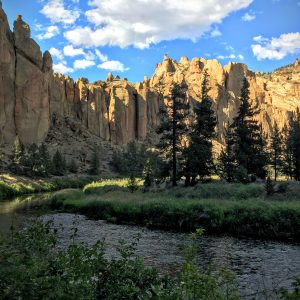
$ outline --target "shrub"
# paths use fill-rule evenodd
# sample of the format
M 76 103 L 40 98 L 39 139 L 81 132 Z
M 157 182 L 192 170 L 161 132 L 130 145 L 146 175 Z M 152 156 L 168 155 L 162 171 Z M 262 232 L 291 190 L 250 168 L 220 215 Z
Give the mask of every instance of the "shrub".
M 75 244 L 76 228 L 73 229 L 73 233 L 70 238 L 70 245 L 63 249 L 58 250 L 56 246 L 57 242 L 57 229 L 53 229 L 53 222 L 43 223 L 39 221 L 33 221 L 25 230 L 16 233 L 12 230 L 12 238 L 8 240 L 0 239 L 0 285 L 1 299 L 70 299 L 87 300 L 98 299 L 117 300 L 126 299 L 130 300 L 141 299 L 163 299 L 167 300 L 180 299 L 190 300 L 195 299 L 206 299 L 233 300 L 238 299 L 236 286 L 233 275 L 227 271 L 216 272 L 204 271 L 195 266 L 195 254 L 198 235 L 194 235 L 192 245 L 187 249 L 186 261 L 181 272 L 173 278 L 158 274 L 158 270 L 145 266 L 143 259 L 134 256 L 134 245 L 128 245 L 124 242 L 120 241 L 117 249 L 120 257 L 109 259 L 105 256 L 105 243 L 99 241 L 90 247 L 83 244 Z

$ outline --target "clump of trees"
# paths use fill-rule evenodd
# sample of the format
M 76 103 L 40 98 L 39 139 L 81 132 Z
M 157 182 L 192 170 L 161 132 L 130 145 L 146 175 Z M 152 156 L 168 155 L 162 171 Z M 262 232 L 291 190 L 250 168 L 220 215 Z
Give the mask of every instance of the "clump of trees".
M 65 175 L 68 171 L 72 173 L 78 173 L 78 167 L 75 160 L 73 158 L 68 165 L 63 154 L 58 150 L 51 156 L 45 143 L 43 143 L 39 146 L 35 143 L 26 148 L 17 135 L 14 143 L 12 148 L 12 152 L 10 158 L 9 170 L 18 175 L 24 175 L 30 177 L 48 177 L 52 175 L 57 176 L 61 176 Z
M 234 119 L 232 124 L 228 126 L 225 136 L 225 147 L 222 151 L 219 157 L 219 174 L 229 182 L 236 181 L 247 183 L 253 181 L 257 178 L 265 179 L 267 172 L 267 167 L 269 160 L 268 154 L 266 150 L 266 140 L 261 128 L 258 123 L 254 118 L 259 112 L 257 109 L 256 111 L 250 106 L 249 99 L 249 84 L 246 78 L 244 78 L 240 98 L 241 104 L 237 115 Z
M 74 174 L 78 173 L 79 168 L 76 160 L 73 158 L 69 161 L 67 161 L 64 155 L 58 150 L 51 156 L 45 143 L 43 143 L 39 146 L 35 143 L 26 148 L 18 136 L 17 136 L 13 145 L 10 157 L 10 163 L 8 167 L 10 171 L 18 175 L 24 175 L 30 177 L 48 177 L 53 175 L 56 176 L 65 176 L 68 172 Z M 87 173 L 91 175 L 98 175 L 100 172 L 100 165 L 99 148 L 94 147 L 89 163 L 89 167 Z

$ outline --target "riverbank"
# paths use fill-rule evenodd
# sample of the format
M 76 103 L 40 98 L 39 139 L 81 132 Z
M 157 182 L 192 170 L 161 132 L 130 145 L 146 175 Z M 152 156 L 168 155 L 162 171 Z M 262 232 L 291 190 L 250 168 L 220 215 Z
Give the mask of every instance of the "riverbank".
M 18 196 L 30 194 L 50 192 L 68 188 L 82 188 L 93 181 L 99 179 L 95 176 L 75 177 L 58 177 L 47 179 L 33 179 L 25 177 L 8 174 L 0 174 L 0 201 L 13 198 Z
M 300 241 L 300 204 L 299 193 L 300 185 L 293 183 L 290 189 L 284 194 L 268 197 L 264 195 L 264 188 L 262 184 L 254 184 L 248 185 L 215 183 L 200 185 L 194 188 L 177 188 L 145 193 L 140 190 L 131 194 L 124 185 L 115 181 L 103 181 L 99 184 L 95 183 L 85 186 L 84 191 L 76 190 L 62 191 L 54 194 L 47 202 L 52 209 L 57 209 L 69 212 L 80 212 L 91 218 L 100 219 L 119 224 L 132 224 L 167 230 L 182 231 L 193 231 L 201 226 L 208 234 L 227 234 L 237 236 L 247 236 L 265 239 L 275 239 Z

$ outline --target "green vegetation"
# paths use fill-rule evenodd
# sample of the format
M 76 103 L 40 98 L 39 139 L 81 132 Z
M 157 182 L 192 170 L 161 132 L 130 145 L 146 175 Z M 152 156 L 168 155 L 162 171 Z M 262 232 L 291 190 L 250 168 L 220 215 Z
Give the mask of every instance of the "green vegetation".
M 134 224 L 171 230 L 186 231 L 192 231 L 199 227 L 203 227 L 208 233 L 239 235 L 244 235 L 263 238 L 300 240 L 300 203 L 299 199 L 300 185 L 292 184 L 284 194 L 280 193 L 280 186 L 275 186 L 276 193 L 271 196 L 266 197 L 264 184 L 226 184 L 216 183 L 204 184 L 188 188 L 179 187 L 171 189 L 154 190 L 146 194 L 141 189 L 132 194 L 126 188 L 126 180 L 109 181 L 95 182 L 86 186 L 83 193 L 79 191 L 71 191 L 54 195 L 51 201 L 51 207 L 68 211 L 79 212 L 98 219 L 105 219 L 112 222 Z
M 55 178 L 47 180 L 31 181 L 33 180 L 25 180 L 24 178 L 20 179 L 8 176 L 2 175 L 5 179 L 0 181 L 0 200 L 10 199 L 11 198 L 22 195 L 29 194 L 37 193 L 48 192 L 69 188 L 83 188 L 87 184 L 94 180 L 94 177 L 69 178 Z
M 160 140 L 157 146 L 161 155 L 166 163 L 166 174 L 171 174 L 172 185 L 177 187 L 177 180 L 181 177 L 178 166 L 179 162 L 183 157 L 184 148 L 182 146 L 182 142 L 183 136 L 187 134 L 188 130 L 186 121 L 188 113 L 187 95 L 186 94 L 187 87 L 185 83 L 180 84 L 174 84 L 171 89 L 171 94 L 164 106 L 160 106 L 160 114 L 161 122 L 156 131 L 160 136 Z
M 215 170 L 215 167 L 213 161 L 213 148 L 212 139 L 216 136 L 215 129 L 217 122 L 214 110 L 212 108 L 212 101 L 208 94 L 209 90 L 208 86 L 209 82 L 209 77 L 206 69 L 205 68 L 201 88 L 201 102 L 197 103 L 194 108 L 195 119 L 191 126 L 188 136 L 189 140 L 189 144 L 184 151 L 185 157 L 183 165 L 184 173 L 186 179 L 185 184 L 186 186 L 195 185 L 197 175 L 202 182 L 205 177 L 210 177 Z
M 8 240 L 0 239 L 0 299 L 104 299 L 111 300 L 126 299 L 131 300 L 138 299 L 175 300 L 185 299 L 190 300 L 194 299 L 205 300 L 230 300 L 239 299 L 233 275 L 229 271 L 212 272 L 208 270 L 203 270 L 195 266 L 195 258 L 198 236 L 202 234 L 201 229 L 192 235 L 191 246 L 187 249 L 185 262 L 181 271 L 172 278 L 159 274 L 157 269 L 146 267 L 142 259 L 135 256 L 134 251 L 134 245 L 127 245 L 121 240 L 117 248 L 119 254 L 118 258 L 107 259 L 105 255 L 105 242 L 98 242 L 92 246 L 73 243 L 78 229 L 74 228 L 70 240 L 70 245 L 63 250 L 58 250 L 56 246 L 57 242 L 57 229 L 53 229 L 53 222 L 43 223 L 35 220 L 24 230 L 18 233 L 12 231 L 12 237 Z
M 99 151 L 97 147 L 95 146 L 93 150 L 92 158 L 91 160 L 89 172 L 90 175 L 98 175 L 99 173 L 100 162 L 99 159 Z

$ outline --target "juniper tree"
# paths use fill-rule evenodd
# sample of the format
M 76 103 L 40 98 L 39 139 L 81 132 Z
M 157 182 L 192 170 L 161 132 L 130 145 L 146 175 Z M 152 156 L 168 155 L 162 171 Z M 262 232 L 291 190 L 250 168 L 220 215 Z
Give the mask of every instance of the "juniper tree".
M 283 140 L 281 132 L 279 130 L 277 123 L 275 122 L 272 134 L 271 133 L 270 150 L 270 163 L 274 170 L 274 180 L 277 181 L 278 173 L 282 165 L 282 140 Z
M 98 148 L 95 146 L 93 150 L 92 157 L 90 165 L 89 174 L 92 175 L 98 175 L 99 173 L 100 162 L 99 161 L 99 155 Z
M 42 143 L 39 148 L 39 152 L 41 165 L 40 166 L 41 174 L 44 176 L 49 176 L 52 172 L 52 167 L 53 169 L 51 158 L 49 152 L 45 143 Z M 63 168 L 65 168 L 65 165 L 63 165 Z
M 208 83 L 209 76 L 206 69 L 203 74 L 203 78 L 201 88 L 201 102 L 197 103 L 194 109 L 195 119 L 191 127 L 191 130 L 189 135 L 190 141 L 189 145 L 185 152 L 186 156 L 185 174 L 186 178 L 186 185 L 189 185 L 190 176 L 192 180 L 192 185 L 193 185 L 198 174 L 202 180 L 206 176 L 210 176 L 214 169 L 213 156 L 213 147 L 212 140 L 215 136 L 215 129 L 217 122 L 215 114 L 212 108 L 213 103 L 208 94 L 209 90 Z
M 53 157 L 52 162 L 52 167 L 53 167 L 52 171 L 53 175 L 62 176 L 65 174 L 65 162 L 64 158 L 61 153 L 57 150 Z
M 25 147 L 24 146 L 19 137 L 20 136 L 16 136 L 16 137 L 12 150 L 11 162 L 11 166 L 10 166 L 13 172 L 17 173 L 15 174 L 20 174 L 24 172 L 24 165 L 26 161 Z
M 218 172 L 221 178 L 225 178 L 224 179 L 229 182 L 233 182 L 235 178 L 236 174 L 237 164 L 234 147 L 235 147 L 235 135 L 232 128 L 231 128 L 228 123 L 225 134 L 225 146 L 222 150 L 219 156 L 218 163 Z
M 28 149 L 26 161 L 25 166 L 26 164 L 27 171 L 27 175 L 31 176 L 35 175 L 39 175 L 40 165 L 40 160 L 39 149 L 38 147 L 34 142 Z
M 127 183 L 127 187 L 130 191 L 132 193 L 137 190 L 138 190 L 138 186 L 136 178 L 133 173 L 131 173 Z
M 259 112 L 254 110 L 250 105 L 249 101 L 250 99 L 249 84 L 246 78 L 244 78 L 240 98 L 241 104 L 236 118 L 231 126 L 235 133 L 236 137 L 235 153 L 238 164 L 238 170 L 245 170 L 247 176 L 256 176 L 263 179 L 267 173 L 266 168 L 268 161 L 267 153 L 265 149 L 266 145 L 262 130 L 259 124 L 254 118 Z
M 182 141 L 183 136 L 187 133 L 186 117 L 187 117 L 188 104 L 186 102 L 186 84 L 173 84 L 170 95 L 166 104 L 160 108 L 160 112 L 161 122 L 156 131 L 160 136 L 160 141 L 157 146 L 161 153 L 165 158 L 171 170 L 172 185 L 175 186 L 177 185 L 178 170 L 178 160 L 182 155 L 183 152 Z

